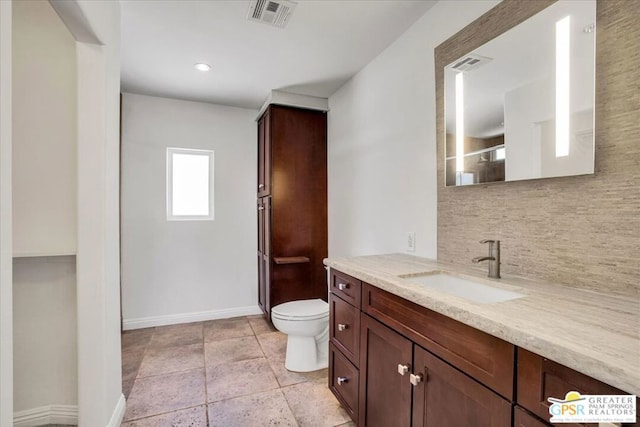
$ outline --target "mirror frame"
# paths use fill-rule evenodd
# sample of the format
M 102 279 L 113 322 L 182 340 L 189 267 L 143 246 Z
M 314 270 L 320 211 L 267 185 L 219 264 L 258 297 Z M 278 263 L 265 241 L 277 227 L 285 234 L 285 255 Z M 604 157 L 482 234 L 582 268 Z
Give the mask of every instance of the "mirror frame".
M 503 1 L 478 18 L 435 48 L 434 57 L 436 88 L 437 178 L 438 189 L 470 188 L 509 182 L 505 181 L 480 183 L 469 186 L 446 186 L 445 177 L 445 136 L 444 71 L 446 66 L 464 55 L 474 51 L 485 44 L 555 3 L 558 0 L 503 0 Z

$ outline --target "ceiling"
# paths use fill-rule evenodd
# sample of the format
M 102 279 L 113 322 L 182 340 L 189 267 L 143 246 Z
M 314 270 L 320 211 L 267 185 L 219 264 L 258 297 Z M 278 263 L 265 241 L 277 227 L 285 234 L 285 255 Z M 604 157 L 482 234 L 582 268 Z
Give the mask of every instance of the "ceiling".
M 430 8 L 436 1 L 374 0 L 299 0 L 286 28 L 282 29 L 246 19 L 249 0 L 203 0 L 199 1 L 137 0 L 122 0 L 121 80 L 124 92 L 200 101 L 249 108 L 259 108 L 273 89 L 327 98 L 388 46 Z M 199 62 L 211 64 L 212 70 L 204 73 L 194 69 L 193 65 Z

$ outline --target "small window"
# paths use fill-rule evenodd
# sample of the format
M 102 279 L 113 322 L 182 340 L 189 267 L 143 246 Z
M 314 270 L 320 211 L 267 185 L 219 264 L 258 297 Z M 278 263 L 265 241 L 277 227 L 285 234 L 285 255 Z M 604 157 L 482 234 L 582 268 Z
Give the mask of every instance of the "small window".
M 506 148 L 502 147 L 497 149 L 494 151 L 494 161 L 505 160 L 505 153 L 506 155 L 505 149 Z
M 167 220 L 214 220 L 214 173 L 214 151 L 175 148 L 167 148 Z

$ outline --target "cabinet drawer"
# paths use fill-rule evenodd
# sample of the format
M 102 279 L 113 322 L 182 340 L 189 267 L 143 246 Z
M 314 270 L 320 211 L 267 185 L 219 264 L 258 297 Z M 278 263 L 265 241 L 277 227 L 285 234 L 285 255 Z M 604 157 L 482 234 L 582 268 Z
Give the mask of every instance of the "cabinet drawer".
M 517 399 L 518 404 L 546 421 L 550 420 L 548 397 L 563 399 L 568 391 L 576 391 L 581 394 L 596 395 L 624 395 L 628 394 L 604 383 L 526 350 L 518 348 Z M 584 424 L 562 424 L 566 426 L 592 426 L 597 427 L 598 423 L 588 423 Z M 631 424 L 622 424 L 626 426 L 638 426 L 638 422 Z M 637 408 L 640 404 L 637 400 Z
M 363 284 L 362 299 L 363 311 L 391 327 L 487 386 L 509 400 L 513 399 L 513 389 L 515 354 L 515 346 L 507 342 L 387 292 L 365 283 Z
M 360 308 L 361 304 L 361 291 L 362 281 L 338 271 L 331 269 L 330 280 L 330 291 L 355 307 Z
M 331 342 L 329 345 L 329 388 L 340 402 L 353 420 L 357 423 L 358 403 L 359 371 Z
M 358 366 L 360 328 L 360 310 L 344 301 L 340 298 L 332 294 L 330 297 L 330 336 L 333 343 L 354 365 Z
M 544 423 L 521 408 L 516 406 L 514 410 L 514 427 L 549 427 L 549 424 Z

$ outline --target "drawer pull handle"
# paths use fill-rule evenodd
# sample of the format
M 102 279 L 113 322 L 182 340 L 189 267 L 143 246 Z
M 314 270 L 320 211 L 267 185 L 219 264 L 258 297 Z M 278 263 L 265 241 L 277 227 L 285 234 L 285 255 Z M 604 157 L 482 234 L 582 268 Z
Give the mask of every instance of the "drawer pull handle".
M 410 383 L 414 386 L 416 386 L 425 380 L 422 374 L 416 374 L 418 375 L 410 374 Z
M 338 285 L 338 289 L 342 291 L 347 290 L 345 289 L 349 288 L 349 285 L 344 283 L 339 283 Z
M 341 331 L 345 331 L 348 327 L 348 325 L 346 324 L 338 324 L 338 331 L 343 332 Z
M 348 379 L 349 378 L 340 376 L 341 377 L 337 377 L 337 382 L 339 386 L 341 386 L 349 381 L 348 380 Z
M 408 373 L 409 369 L 409 365 L 407 364 L 398 364 L 397 368 L 397 372 L 401 375 L 403 376 Z

